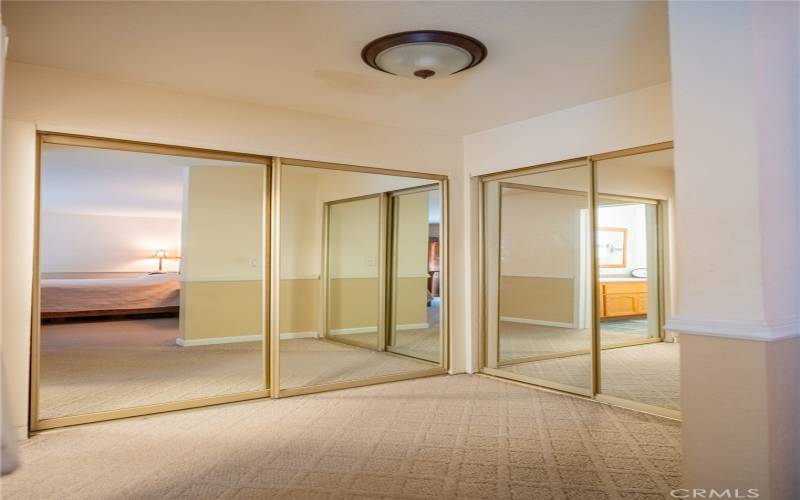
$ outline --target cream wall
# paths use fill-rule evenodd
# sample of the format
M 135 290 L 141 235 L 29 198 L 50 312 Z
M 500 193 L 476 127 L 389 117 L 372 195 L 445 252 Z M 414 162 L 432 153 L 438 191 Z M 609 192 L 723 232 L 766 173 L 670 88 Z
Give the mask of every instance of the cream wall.
M 381 217 L 380 202 L 377 197 L 367 199 L 334 204 L 329 207 L 328 243 L 328 270 L 329 278 L 333 280 L 359 278 L 378 279 Z
M 283 110 L 262 105 L 197 96 L 144 85 L 129 84 L 77 73 L 10 62 L 6 72 L 3 159 L 3 252 L 4 312 L 3 317 L 4 355 L 9 379 L 14 381 L 13 415 L 16 425 L 25 426 L 27 409 L 27 370 L 31 271 L 26 262 L 32 263 L 33 194 L 35 159 L 35 129 L 58 131 L 241 152 L 445 174 L 458 183 L 462 177 L 462 151 L 460 138 L 359 122 L 340 118 Z M 464 359 L 459 333 L 464 331 L 457 312 L 453 324 L 453 371 L 463 371 Z M 455 207 L 451 236 L 456 243 L 462 237 L 460 199 L 458 192 L 449 200 Z M 461 273 L 453 272 L 453 288 L 461 288 Z
M 377 327 L 378 321 L 380 238 L 381 211 L 379 197 L 334 204 L 329 207 L 328 233 L 329 325 L 330 332 L 340 333 L 344 330 L 360 329 Z
M 151 257 L 156 249 L 167 249 L 170 255 L 180 255 L 180 232 L 181 220 L 177 218 L 168 218 L 113 216 L 90 214 L 42 212 L 40 225 L 41 273 L 127 272 L 150 272 L 158 269 L 158 260 Z M 178 271 L 178 260 L 163 260 L 164 271 Z
M 397 197 L 397 246 L 395 250 L 397 254 L 397 275 L 402 278 L 409 277 L 427 277 L 428 239 L 429 230 L 428 217 L 428 191 L 419 193 L 408 194 Z
M 265 195 L 264 188 L 266 170 L 264 166 L 193 166 L 188 169 L 185 185 L 182 232 L 183 245 L 181 267 L 183 281 L 211 281 L 262 280 L 265 245 L 263 235 Z
M 180 328 L 182 345 L 190 345 L 198 339 L 218 341 L 261 339 L 263 310 L 261 297 L 264 280 L 263 257 L 266 249 L 263 234 L 265 197 L 264 188 L 266 170 L 264 166 L 209 166 L 197 165 L 185 169 L 185 175 L 182 218 L 181 299 Z
M 800 214 L 798 210 L 800 147 L 800 4 L 793 2 L 671 2 L 669 7 L 676 150 L 676 224 L 680 282 L 678 315 L 670 320 L 670 326 L 681 333 L 682 350 L 683 480 L 687 488 L 759 488 L 760 498 L 789 499 L 800 498 L 800 441 L 798 381 L 800 377 L 800 320 L 797 313 L 800 300 Z
M 576 304 L 576 290 L 580 287 L 581 255 L 587 256 L 579 250 L 588 240 L 581 238 L 582 216 L 586 218 L 588 214 L 588 195 L 578 196 L 510 188 L 503 188 L 500 243 L 501 247 L 499 313 L 502 320 L 511 321 L 518 320 L 540 322 L 554 326 L 572 327 L 577 317 Z M 586 173 L 586 168 L 579 168 L 580 172 Z
M 319 199 L 319 192 L 320 177 L 317 170 L 286 165 L 282 169 L 281 177 L 280 274 L 280 332 L 284 337 L 295 336 L 318 336 L 321 324 L 320 313 L 320 298 L 321 288 L 320 281 L 322 250 L 322 205 Z
M 427 308 L 428 246 L 429 238 L 429 191 L 398 196 L 395 200 L 397 205 L 396 218 L 397 222 L 396 235 L 396 273 L 397 285 L 395 291 L 396 325 L 398 329 L 428 327 Z
M 669 82 L 658 85 L 517 122 L 464 137 L 464 168 L 470 176 L 563 160 L 671 140 L 672 135 L 671 88 Z
M 2 301 L 2 352 L 11 417 L 18 428 L 24 431 L 27 421 L 27 411 L 29 376 L 30 331 L 33 253 L 33 211 L 34 189 L 32 168 L 35 163 L 35 125 L 28 123 L 5 120 L 2 129 L 2 209 L 0 213 L 2 220 Z

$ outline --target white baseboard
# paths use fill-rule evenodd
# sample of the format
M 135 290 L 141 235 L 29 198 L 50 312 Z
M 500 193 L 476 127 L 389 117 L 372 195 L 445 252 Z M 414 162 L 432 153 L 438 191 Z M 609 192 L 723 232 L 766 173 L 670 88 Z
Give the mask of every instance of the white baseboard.
M 372 333 L 377 332 L 377 326 L 370 326 L 368 327 L 358 327 L 352 328 L 334 329 L 330 331 L 330 335 L 344 335 L 351 334 L 368 333 Z
M 176 338 L 176 344 L 180 346 L 185 347 L 208 345 L 233 343 L 248 342 L 260 341 L 263 339 L 263 335 L 257 334 L 259 335 L 251 335 L 237 336 L 196 339 L 191 339 L 187 340 L 182 338 Z
M 397 326 L 396 330 L 400 331 L 405 330 L 427 329 L 430 325 L 426 322 L 427 323 L 405 324 L 401 324 Z
M 338 329 L 331 330 L 330 335 L 341 335 L 365 333 L 373 333 L 377 332 L 377 326 L 371 326 L 369 327 L 362 327 Z M 429 323 L 416 323 L 412 324 L 401 324 L 396 327 L 397 331 L 407 330 L 426 329 L 430 327 Z
M 309 331 L 305 332 L 285 332 L 280 334 L 280 340 L 287 340 L 309 338 L 319 338 L 318 332 L 314 331 Z
M 575 328 L 574 323 L 557 322 L 541 320 L 537 320 L 525 318 L 520 318 L 504 316 L 500 316 L 500 320 L 503 321 L 519 323 L 535 325 L 544 326 L 558 327 L 565 328 Z

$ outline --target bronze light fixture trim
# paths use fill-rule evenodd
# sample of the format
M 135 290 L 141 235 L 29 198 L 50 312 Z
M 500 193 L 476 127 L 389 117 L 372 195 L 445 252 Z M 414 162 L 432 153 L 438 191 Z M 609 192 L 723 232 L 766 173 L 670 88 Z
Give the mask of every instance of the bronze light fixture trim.
M 475 38 L 454 32 L 434 30 L 420 30 L 396 33 L 377 38 L 363 48 L 361 55 L 364 62 L 373 68 L 389 74 L 425 79 L 451 75 L 478 65 L 486 58 L 487 52 L 486 46 Z

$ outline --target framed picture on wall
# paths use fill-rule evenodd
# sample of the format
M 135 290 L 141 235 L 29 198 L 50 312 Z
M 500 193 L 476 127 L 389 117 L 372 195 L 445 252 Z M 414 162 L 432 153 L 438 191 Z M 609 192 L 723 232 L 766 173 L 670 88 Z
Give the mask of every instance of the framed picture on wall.
M 597 233 L 597 255 L 599 267 L 604 268 L 625 268 L 627 264 L 627 228 L 622 228 L 600 227 Z

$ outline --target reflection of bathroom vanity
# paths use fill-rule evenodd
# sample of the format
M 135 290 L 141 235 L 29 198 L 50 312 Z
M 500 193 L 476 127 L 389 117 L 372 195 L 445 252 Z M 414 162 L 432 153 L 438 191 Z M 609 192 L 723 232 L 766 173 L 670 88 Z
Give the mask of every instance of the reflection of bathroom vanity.
M 647 312 L 648 298 L 648 287 L 647 278 L 600 278 L 600 289 L 598 294 L 600 319 L 605 319 L 623 317 L 645 316 Z

